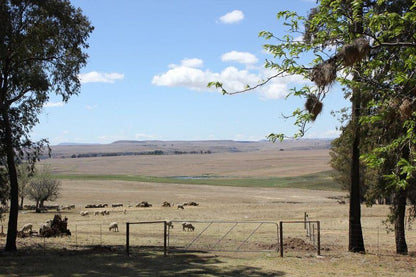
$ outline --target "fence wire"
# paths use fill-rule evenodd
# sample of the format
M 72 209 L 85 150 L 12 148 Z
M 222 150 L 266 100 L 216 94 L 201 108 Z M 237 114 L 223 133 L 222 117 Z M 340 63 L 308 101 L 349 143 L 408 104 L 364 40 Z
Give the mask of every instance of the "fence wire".
M 222 223 L 214 222 L 204 231 L 211 222 L 189 222 L 195 227 L 195 231 L 182 231 L 182 221 L 173 222 L 174 228 L 166 230 L 169 234 L 167 245 L 170 252 L 185 250 L 229 251 L 233 250 L 242 251 L 258 250 L 277 251 L 275 245 L 279 242 L 276 236 L 276 223 L 271 224 L 249 223 L 235 225 L 235 222 L 226 222 Z M 126 228 L 124 224 L 119 224 L 119 232 L 109 231 L 107 224 L 76 223 L 68 226 L 72 234 L 71 236 L 45 238 L 35 236 L 17 239 L 18 248 L 28 247 L 41 250 L 47 254 L 48 250 L 61 249 L 77 249 L 95 247 L 119 247 L 125 250 L 126 236 Z M 383 219 L 378 219 L 373 222 L 363 221 L 362 228 L 365 248 L 368 253 L 382 255 L 395 253 L 395 238 L 394 231 L 388 231 L 383 223 Z M 290 241 L 284 247 L 289 255 L 296 255 L 303 252 L 307 255 L 315 253 L 316 235 L 312 225 L 309 230 L 305 229 L 303 224 L 284 226 L 284 241 Z M 130 225 L 130 246 L 140 252 L 145 249 L 154 249 L 162 252 L 164 245 L 164 228 L 162 222 L 161 225 Z M 330 255 L 335 251 L 347 251 L 348 243 L 348 224 L 331 223 L 326 220 L 321 226 L 321 249 L 322 255 Z M 416 252 L 416 227 L 406 225 L 406 239 L 409 252 Z M 7 226 L 3 225 L 3 234 L 0 238 L 0 247 L 4 249 L 6 242 Z M 301 246 L 306 250 L 296 251 L 296 243 Z

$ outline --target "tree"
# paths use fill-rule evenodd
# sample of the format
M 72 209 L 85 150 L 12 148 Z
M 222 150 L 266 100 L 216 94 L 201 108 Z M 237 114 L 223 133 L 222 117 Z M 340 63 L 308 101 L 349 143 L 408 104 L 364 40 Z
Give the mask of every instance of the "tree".
M 314 121 L 322 110 L 323 101 L 331 86 L 336 80 L 342 85 L 345 93 L 344 97 L 350 99 L 352 104 L 349 124 L 351 129 L 350 209 L 349 222 L 349 252 L 365 252 L 361 226 L 360 189 L 360 149 L 363 124 L 378 123 L 380 129 L 390 129 L 383 121 L 383 111 L 381 107 L 396 97 L 398 91 L 403 91 L 401 100 L 408 100 L 409 106 L 413 107 L 415 100 L 411 93 L 416 85 L 415 80 L 415 56 L 416 42 L 414 37 L 416 16 L 415 14 L 416 4 L 410 0 L 389 1 L 385 0 L 321 0 L 316 8 L 312 9 L 307 17 L 288 11 L 279 12 L 278 17 L 289 29 L 290 34 L 279 37 L 270 32 L 260 32 L 260 36 L 268 40 L 275 39 L 278 44 L 267 44 L 263 46 L 274 56 L 274 61 L 266 60 L 265 67 L 276 73 L 256 86 L 248 86 L 245 90 L 229 93 L 220 82 L 212 82 L 208 85 L 220 88 L 225 95 L 249 91 L 265 84 L 272 79 L 280 76 L 297 74 L 309 79 L 315 83 L 315 87 L 292 88 L 291 95 L 306 97 L 305 109 L 294 110 L 295 123 L 299 128 L 298 137 L 304 134 L 308 122 Z M 401 158 L 391 167 L 396 174 L 390 178 L 390 184 L 396 187 L 400 200 L 400 214 L 403 214 L 403 195 L 402 191 L 416 170 L 414 157 L 401 151 Z M 403 130 L 388 142 L 389 148 L 382 144 L 372 148 L 377 152 L 405 145 L 414 145 L 414 118 L 401 123 Z M 284 134 L 272 134 L 268 137 L 273 140 L 285 138 Z M 304 41 L 295 40 L 299 33 L 303 34 Z M 406 151 L 413 155 L 414 151 Z M 371 160 L 376 164 L 376 158 Z M 414 114 L 411 107 L 410 114 Z M 403 159 L 407 162 L 400 163 Z
M 60 195 L 61 187 L 61 183 L 59 180 L 52 178 L 49 168 L 43 168 L 43 170 L 38 173 L 29 184 L 27 192 L 30 199 L 36 202 L 36 212 L 40 211 L 44 206 L 44 201 L 55 201 Z
M 414 193 L 416 182 L 416 158 L 415 153 L 416 136 L 415 132 L 416 116 L 416 96 L 415 92 L 416 80 L 415 71 L 416 45 L 416 39 L 414 35 L 416 28 L 414 23 L 416 19 L 416 2 L 408 0 L 399 0 L 397 1 L 378 1 L 373 10 L 372 17 L 368 19 L 370 27 L 379 32 L 372 32 L 372 37 L 377 41 L 378 47 L 373 47 L 371 57 L 365 67 L 361 79 L 363 89 L 373 95 L 373 99 L 366 108 L 366 115 L 363 119 L 363 123 L 373 126 L 371 150 L 365 155 L 367 164 L 376 169 L 381 177 L 380 183 L 373 189 L 385 195 L 392 196 L 391 212 L 389 218 L 390 222 L 394 224 L 396 247 L 396 254 L 407 254 L 408 250 L 405 235 L 405 215 L 407 198 L 414 202 Z
M 16 251 L 17 222 L 18 216 L 18 182 L 16 164 L 23 160 L 27 160 L 33 164 L 47 141 L 32 142 L 30 138 L 30 131 L 38 121 L 38 115 L 52 92 L 62 97 L 65 103 L 72 95 L 80 93 L 80 85 L 78 75 L 81 67 L 86 64 L 87 54 L 83 51 L 88 47 L 87 40 L 93 28 L 87 18 L 82 14 L 81 10 L 73 7 L 68 0 L 47 0 L 43 1 L 27 0 L 5 0 L 0 3 L 0 130 L 2 160 L 7 168 L 10 187 L 10 207 L 6 247 L 6 251 Z
M 7 209 L 6 204 L 9 197 L 9 192 L 8 194 L 9 189 L 7 177 L 7 173 L 5 169 L 5 168 L 0 167 L 0 222 L 3 222 L 4 216 L 7 211 Z
M 351 153 L 352 137 L 352 133 L 351 124 L 348 119 L 348 123 L 345 126 L 341 128 L 342 132 L 340 136 L 331 142 L 330 155 L 331 159 L 330 164 L 335 171 L 332 176 L 335 181 L 341 185 L 344 190 L 349 190 L 351 186 L 351 171 L 352 157 Z M 371 203 L 373 203 L 377 197 L 372 193 L 375 196 L 371 199 L 366 197 L 369 192 L 369 187 L 372 187 L 373 182 L 378 182 L 378 179 L 376 170 L 370 168 L 362 161 L 360 161 L 359 170 L 360 168 L 360 199 L 361 203 L 367 200 Z M 359 146 L 364 153 L 368 147 L 366 140 L 362 139 Z M 360 135 L 362 138 L 365 133 L 365 126 L 362 126 L 362 131 Z
M 31 167 L 27 164 L 19 164 L 17 168 L 18 185 L 19 187 L 20 207 L 22 210 L 23 206 L 24 200 L 28 193 L 28 185 L 30 182 L 32 175 L 32 171 Z
M 323 101 L 331 86 L 338 79 L 345 88 L 345 97 L 350 97 L 352 103 L 351 118 L 352 137 L 351 142 L 350 210 L 349 223 L 349 250 L 353 252 L 365 252 L 361 225 L 359 157 L 360 129 L 361 93 L 357 81 L 360 70 L 359 64 L 368 55 L 369 45 L 367 40 L 361 38 L 362 32 L 362 1 L 322 0 L 317 8 L 312 9 L 308 17 L 300 16 L 296 12 L 286 11 L 279 12 L 277 16 L 279 20 L 283 20 L 285 25 L 289 27 L 289 33 L 281 38 L 277 37 L 272 33 L 267 31 L 262 31 L 259 35 L 267 40 L 275 39 L 279 44 L 265 44 L 264 48 L 273 55 L 276 61 L 266 60 L 265 67 L 277 73 L 257 85 L 236 93 L 248 91 L 265 84 L 274 78 L 287 75 L 300 75 L 314 82 L 315 86 L 307 85 L 301 88 L 293 88 L 289 96 L 300 96 L 306 98 L 305 109 L 298 108 L 291 115 L 296 118 L 295 123 L 300 129 L 295 137 L 302 137 L 305 133 L 307 124 L 316 120 L 322 109 Z M 220 88 L 224 94 L 229 93 L 220 82 L 212 82 L 208 85 Z M 273 141 L 285 139 L 285 134 L 272 134 L 268 137 Z M 351 72 L 352 81 L 344 77 L 337 76 L 337 72 L 344 70 L 347 76 Z M 303 41 L 296 40 L 293 35 L 303 34 Z M 349 49 L 354 50 L 355 57 L 350 55 Z M 304 60 L 311 56 L 309 64 Z

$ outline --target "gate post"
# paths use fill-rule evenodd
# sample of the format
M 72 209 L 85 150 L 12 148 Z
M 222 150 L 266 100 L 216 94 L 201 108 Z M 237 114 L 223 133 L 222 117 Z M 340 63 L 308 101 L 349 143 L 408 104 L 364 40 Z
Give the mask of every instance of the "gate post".
M 167 223 L 168 222 L 164 221 L 164 256 L 167 256 Z
M 279 225 L 280 229 L 280 256 L 283 257 L 283 223 L 281 220 L 279 223 L 280 227 Z
M 318 248 L 317 253 L 319 257 L 321 253 L 320 250 L 320 221 L 317 221 L 317 246 Z
M 127 221 L 126 226 L 126 247 L 127 255 L 128 257 L 130 253 L 129 250 L 129 225 L 130 225 Z

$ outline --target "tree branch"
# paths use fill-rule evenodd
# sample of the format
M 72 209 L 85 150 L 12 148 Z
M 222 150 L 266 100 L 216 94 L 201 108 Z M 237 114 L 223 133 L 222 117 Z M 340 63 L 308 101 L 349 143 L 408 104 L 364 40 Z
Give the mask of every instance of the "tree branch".
M 373 49 L 375 49 L 381 47 L 390 47 L 403 46 L 412 47 L 416 47 L 416 43 L 412 42 L 394 42 L 390 43 L 384 42 L 383 43 L 379 43 L 378 45 L 369 46 Z
M 264 80 L 258 84 L 252 87 L 249 87 L 243 90 L 232 92 L 228 92 L 224 94 L 232 95 L 246 92 L 257 89 L 257 88 L 262 86 L 266 84 L 272 80 L 273 79 L 277 77 L 282 76 L 285 72 L 286 71 L 282 71 L 274 75 L 269 77 L 265 80 Z
M 32 88 L 28 87 L 30 88 L 27 88 L 23 90 L 15 97 L 7 101 L 6 100 L 6 105 L 9 106 L 13 103 L 19 100 L 28 92 L 32 90 Z

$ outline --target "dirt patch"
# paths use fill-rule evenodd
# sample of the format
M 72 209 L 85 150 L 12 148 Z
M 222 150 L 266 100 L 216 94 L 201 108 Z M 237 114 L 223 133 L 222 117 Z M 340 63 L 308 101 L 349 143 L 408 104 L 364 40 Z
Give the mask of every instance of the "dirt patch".
M 316 250 L 316 247 L 310 243 L 305 241 L 305 240 L 298 238 L 290 238 L 290 237 L 287 239 L 285 239 L 283 244 L 284 248 L 285 249 L 289 249 L 305 251 L 312 251 Z

